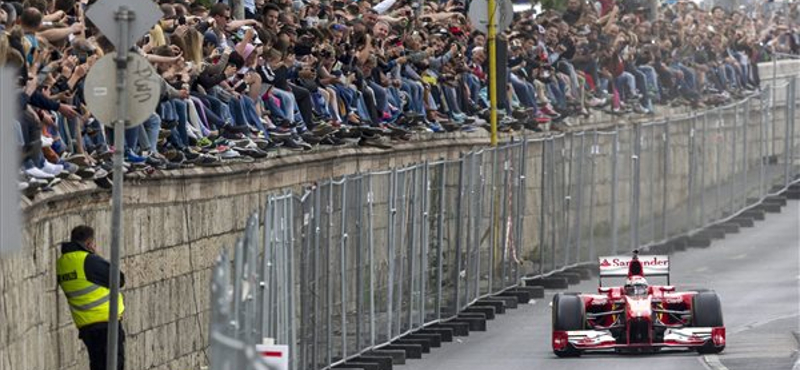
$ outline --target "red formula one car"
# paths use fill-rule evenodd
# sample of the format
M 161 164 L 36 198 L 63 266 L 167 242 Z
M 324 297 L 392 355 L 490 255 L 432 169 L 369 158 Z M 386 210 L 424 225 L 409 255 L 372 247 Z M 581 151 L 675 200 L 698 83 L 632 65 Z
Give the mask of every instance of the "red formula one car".
M 724 326 L 720 300 L 715 292 L 704 290 L 676 292 L 675 287 L 669 285 L 669 256 L 639 256 L 636 250 L 632 256 L 600 257 L 600 286 L 597 294 L 558 293 L 552 300 L 552 345 L 554 353 L 560 357 L 579 356 L 583 351 L 606 350 L 615 350 L 619 352 L 654 352 L 664 348 L 692 348 L 701 353 L 719 353 L 725 348 L 726 330 Z M 602 285 L 604 277 L 626 277 L 626 284 L 622 287 L 606 287 Z M 668 286 L 648 285 L 645 276 L 666 276 Z

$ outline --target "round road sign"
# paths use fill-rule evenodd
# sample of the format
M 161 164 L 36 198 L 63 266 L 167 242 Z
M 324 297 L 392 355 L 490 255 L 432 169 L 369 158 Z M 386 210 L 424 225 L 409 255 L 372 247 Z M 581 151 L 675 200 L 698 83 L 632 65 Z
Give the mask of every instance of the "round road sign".
M 126 128 L 136 127 L 149 118 L 155 111 L 160 100 L 161 90 L 161 79 L 154 67 L 141 55 L 134 53 L 129 53 L 127 71 L 128 112 L 126 124 Z M 85 81 L 84 94 L 88 109 L 98 121 L 109 127 L 113 127 L 117 116 L 116 64 L 114 59 L 117 53 L 110 53 L 99 60 L 90 70 Z

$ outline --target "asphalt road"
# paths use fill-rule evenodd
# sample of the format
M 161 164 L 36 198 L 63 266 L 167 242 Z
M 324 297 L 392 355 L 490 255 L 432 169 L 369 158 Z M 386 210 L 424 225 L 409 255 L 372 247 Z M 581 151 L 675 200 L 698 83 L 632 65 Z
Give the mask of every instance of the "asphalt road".
M 664 352 L 654 355 L 586 354 L 579 358 L 559 359 L 552 354 L 550 346 L 550 302 L 554 292 L 548 291 L 544 300 L 537 300 L 490 321 L 486 333 L 473 332 L 426 355 L 423 360 L 410 360 L 401 370 L 500 369 L 508 370 L 557 369 L 671 369 L 689 370 L 694 369 L 730 370 L 785 369 L 800 370 L 800 362 L 797 363 L 798 342 L 795 336 L 800 329 L 800 201 L 790 201 L 781 214 L 768 214 L 766 221 L 757 221 L 755 228 L 743 229 L 741 233 L 713 243 L 709 249 L 691 249 L 671 256 L 672 282 L 678 289 L 700 287 L 715 289 L 722 301 L 728 341 L 726 350 L 718 356 L 702 356 L 688 351 Z M 590 292 L 596 290 L 597 281 L 586 281 L 579 285 L 570 287 L 570 291 Z

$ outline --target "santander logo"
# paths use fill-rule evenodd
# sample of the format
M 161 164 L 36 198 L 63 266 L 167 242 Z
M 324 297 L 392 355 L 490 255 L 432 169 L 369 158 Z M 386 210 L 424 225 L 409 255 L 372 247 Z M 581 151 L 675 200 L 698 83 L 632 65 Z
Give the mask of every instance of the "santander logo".
M 628 258 L 612 258 L 610 262 L 607 258 L 603 260 L 600 265 L 602 267 L 628 267 L 632 259 Z M 651 258 L 639 259 L 639 261 L 643 266 L 648 267 L 665 267 L 669 264 L 668 260 L 662 259 L 658 259 L 658 257 L 653 257 Z

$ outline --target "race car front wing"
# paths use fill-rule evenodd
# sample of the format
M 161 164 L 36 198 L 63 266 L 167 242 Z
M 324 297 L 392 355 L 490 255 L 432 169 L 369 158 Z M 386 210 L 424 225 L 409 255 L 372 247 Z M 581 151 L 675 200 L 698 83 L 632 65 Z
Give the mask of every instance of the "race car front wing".
M 725 327 L 716 328 L 668 328 L 664 333 L 663 342 L 626 344 L 627 343 L 618 343 L 609 330 L 559 331 L 553 331 L 553 349 L 563 350 L 568 345 L 578 350 L 596 350 L 622 348 L 649 347 L 699 347 L 711 342 L 716 346 L 725 346 Z

